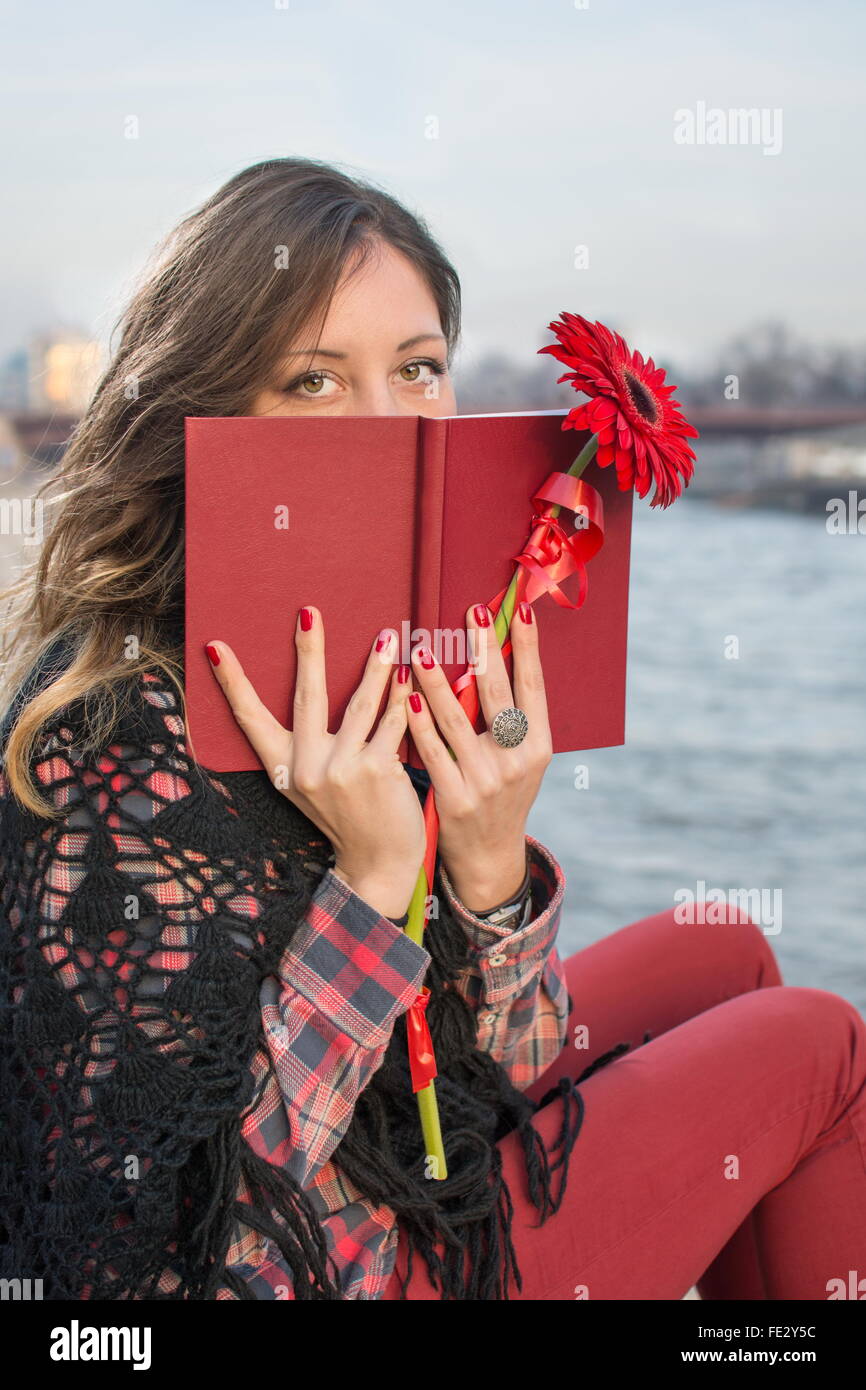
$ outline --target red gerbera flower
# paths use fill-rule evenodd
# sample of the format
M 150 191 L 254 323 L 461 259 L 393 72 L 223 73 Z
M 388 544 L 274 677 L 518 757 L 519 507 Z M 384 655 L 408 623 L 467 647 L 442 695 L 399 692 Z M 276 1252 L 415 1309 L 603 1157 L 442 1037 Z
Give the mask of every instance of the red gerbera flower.
M 562 428 L 588 429 L 598 436 L 598 465 L 616 465 L 619 490 L 633 488 L 642 499 L 654 482 L 655 492 L 650 505 L 667 507 L 682 491 L 693 475 L 695 455 L 685 439 L 699 434 L 682 416 L 679 404 L 669 399 L 677 387 L 665 384 L 665 371 L 629 348 L 621 336 L 602 325 L 563 311 L 560 319 L 548 325 L 559 341 L 538 350 L 552 355 L 573 369 L 557 379 L 561 382 L 569 379 L 577 390 L 593 398 L 569 412 Z

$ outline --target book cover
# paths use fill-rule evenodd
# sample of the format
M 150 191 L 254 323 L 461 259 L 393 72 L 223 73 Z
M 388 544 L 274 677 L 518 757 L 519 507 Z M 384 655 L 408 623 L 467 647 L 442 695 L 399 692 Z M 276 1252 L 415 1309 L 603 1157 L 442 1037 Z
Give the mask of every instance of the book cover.
M 561 428 L 565 410 L 495 415 L 187 418 L 186 425 L 186 630 L 185 675 L 190 734 L 197 760 L 214 771 L 257 770 L 261 763 L 237 723 L 209 665 L 203 645 L 214 638 L 230 644 L 263 702 L 286 727 L 291 729 L 295 666 L 294 631 L 299 607 L 313 603 L 323 614 L 330 731 L 336 733 L 378 630 L 389 626 L 398 633 L 400 661 L 422 642 L 432 647 L 450 682 L 466 668 L 465 612 L 471 604 L 490 601 L 508 582 L 530 529 L 533 496 L 553 469 L 566 470 L 589 436 Z M 615 471 L 591 464 L 582 477 L 602 495 L 605 542 L 587 567 L 588 594 L 580 610 L 564 609 L 545 594 L 534 603 L 555 753 L 623 743 L 632 493 L 617 491 Z M 401 746 L 400 760 L 422 767 L 408 735 Z M 561 587 L 574 602 L 579 582 L 574 574 Z M 559 517 L 566 528 L 574 525 L 571 512 Z

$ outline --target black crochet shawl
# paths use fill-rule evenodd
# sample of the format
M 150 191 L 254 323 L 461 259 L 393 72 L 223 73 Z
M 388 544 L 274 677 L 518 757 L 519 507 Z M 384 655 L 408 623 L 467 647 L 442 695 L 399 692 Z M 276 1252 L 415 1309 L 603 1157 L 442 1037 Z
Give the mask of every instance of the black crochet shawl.
M 3 783 L 0 801 L 0 1277 L 43 1279 L 43 1297 L 57 1299 L 214 1299 L 220 1287 L 248 1299 L 252 1292 L 225 1264 L 240 1221 L 272 1238 L 287 1262 L 297 1299 L 339 1299 L 343 1297 L 313 1202 L 285 1171 L 256 1156 L 242 1138 L 241 1119 L 255 1101 L 250 1061 L 260 1041 L 259 985 L 278 965 L 332 856 L 330 842 L 261 772 L 214 774 L 194 762 L 186 750 L 175 690 L 156 667 L 151 679 L 122 686 L 112 744 L 93 756 L 80 751 L 87 724 L 86 700 L 70 704 L 45 725 L 34 764 L 38 784 L 64 813 L 56 823 L 25 811 Z M 425 1179 L 423 1143 L 407 1063 L 405 1018 L 398 1019 L 385 1059 L 361 1095 L 333 1161 L 366 1197 L 391 1207 L 445 1299 L 503 1300 L 521 1280 L 510 1235 L 511 1197 L 502 1176 L 497 1141 L 515 1128 L 521 1137 L 529 1194 L 543 1221 L 559 1208 L 584 1110 L 575 1082 L 565 1080 L 540 1102 L 562 1101 L 563 1119 L 556 1149 L 549 1153 L 529 1120 L 538 1107 L 511 1085 L 500 1063 L 476 1048 L 474 1016 L 451 982 L 468 956 L 465 936 L 448 911 L 436 869 L 440 914 L 424 937 L 431 956 L 429 1021 L 438 1063 L 437 1095 L 450 1163 L 447 1181 Z M 0 751 L 20 705 L 62 668 L 69 651 L 61 640 L 34 670 L 8 710 L 0 736 Z M 262 895 L 256 934 L 230 903 L 245 894 Z M 154 968 L 154 956 L 170 942 L 178 967 Z M 578 1080 L 629 1048 L 625 1042 L 594 1062 Z M 409 770 L 420 797 L 426 791 L 426 775 Z M 242 1180 L 253 1205 L 235 1200 Z M 160 803 L 156 817 L 146 815 L 151 797 Z

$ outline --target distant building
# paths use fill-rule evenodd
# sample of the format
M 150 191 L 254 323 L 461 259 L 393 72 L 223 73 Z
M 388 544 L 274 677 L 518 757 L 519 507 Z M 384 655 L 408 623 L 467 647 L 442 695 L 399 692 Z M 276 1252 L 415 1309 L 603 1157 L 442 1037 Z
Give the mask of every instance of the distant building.
M 99 343 L 75 331 L 56 330 L 35 336 L 28 345 L 9 356 L 0 366 L 0 411 L 19 415 L 30 411 L 42 414 L 58 411 L 67 415 L 79 416 L 84 412 L 104 368 L 104 351 Z
M 25 453 L 21 445 L 16 428 L 11 420 L 0 414 L 0 482 L 4 482 L 11 477 L 17 475 L 25 463 Z
M 28 465 L 34 465 L 39 469 L 48 469 L 58 463 L 62 457 L 79 417 L 65 412 L 55 411 L 29 411 L 18 414 L 10 413 L 6 418 L 6 423 L 16 442 L 21 460 Z
M 29 355 L 26 350 L 20 349 L 6 359 L 0 367 L 0 410 L 21 412 L 28 408 L 30 388 L 30 372 Z
M 786 462 L 789 475 L 796 478 L 866 479 L 866 427 L 855 427 L 829 432 L 826 436 L 790 439 L 786 452 L 777 445 L 779 452 Z
M 743 506 L 771 506 L 792 510 L 824 512 L 828 497 L 844 495 L 846 489 L 866 482 L 866 425 L 848 425 L 813 433 L 769 436 L 764 439 L 711 437 L 697 441 L 697 466 L 689 491 L 692 496 L 705 496 Z
M 33 340 L 29 348 L 29 392 L 27 406 L 31 411 L 57 411 L 73 415 L 83 414 L 101 374 L 103 363 L 103 350 L 98 342 L 74 333 L 44 335 Z

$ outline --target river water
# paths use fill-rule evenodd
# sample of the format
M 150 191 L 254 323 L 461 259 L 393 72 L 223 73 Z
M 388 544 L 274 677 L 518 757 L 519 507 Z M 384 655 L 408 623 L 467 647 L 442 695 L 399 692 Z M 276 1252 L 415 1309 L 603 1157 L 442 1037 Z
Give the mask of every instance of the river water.
M 527 828 L 554 852 L 568 878 L 559 946 L 563 956 L 629 923 L 715 888 L 722 895 L 762 889 L 761 924 L 779 959 L 785 983 L 816 986 L 841 993 L 866 1014 L 866 923 L 864 919 L 866 748 L 866 536 L 828 533 L 825 517 L 724 509 L 710 502 L 684 498 L 664 513 L 636 500 L 631 586 L 626 744 L 621 748 L 555 755 Z M 575 787 L 576 766 L 586 765 L 589 786 Z

